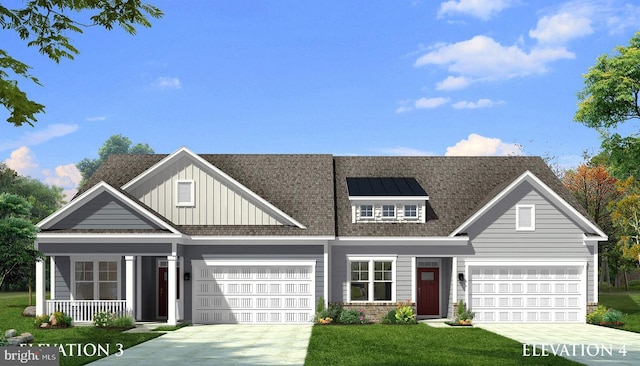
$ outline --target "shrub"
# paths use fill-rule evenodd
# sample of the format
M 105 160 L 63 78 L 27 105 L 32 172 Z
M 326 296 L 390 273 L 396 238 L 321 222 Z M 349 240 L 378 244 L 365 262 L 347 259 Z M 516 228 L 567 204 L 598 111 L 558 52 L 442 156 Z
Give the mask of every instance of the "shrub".
M 598 307 L 591 313 L 587 315 L 587 322 L 591 324 L 600 324 L 603 320 L 605 314 L 606 314 L 607 310 L 606 306 L 602 305 L 598 305 Z
M 458 302 L 457 315 L 455 319 L 454 318 L 454 323 L 459 324 L 470 324 L 475 316 L 474 312 L 470 311 L 466 308 L 466 304 L 461 300 Z
M 609 308 L 603 305 L 599 305 L 596 309 L 586 317 L 587 323 L 599 325 L 622 325 L 625 315 L 620 311 L 615 309 Z
M 3 347 L 8 345 L 8 341 L 7 340 L 4 336 L 0 335 L 0 347 Z
M 346 310 L 342 311 L 338 319 L 338 323 L 345 324 L 365 324 L 369 322 L 365 317 L 364 310 L 360 309 L 361 310 Z
M 99 312 L 94 314 L 93 319 L 93 324 L 97 327 L 101 328 L 105 328 L 111 326 L 112 321 L 114 317 L 113 313 L 102 311 Z
M 416 316 L 413 311 L 413 307 L 411 305 L 409 300 L 406 302 L 399 302 L 395 311 L 395 316 L 397 323 L 404 324 L 416 324 Z
M 339 319 L 343 311 L 343 307 L 341 305 L 332 304 L 327 308 L 329 309 L 325 309 L 326 313 L 326 317 L 329 317 L 335 320 Z
M 387 324 L 395 324 L 397 323 L 396 314 L 396 310 L 394 309 L 395 310 L 390 310 L 382 320 L 382 323 Z
M 50 316 L 46 315 L 47 314 L 43 314 L 38 316 L 36 316 L 34 321 L 34 325 L 37 329 L 38 328 L 44 323 L 49 323 Z
M 321 295 L 318 299 L 316 308 L 316 312 L 319 313 L 323 312 L 325 309 L 324 299 Z
M 622 323 L 624 316 L 624 315 L 621 311 L 614 309 L 608 309 L 608 310 L 603 317 L 603 321 L 607 324 L 614 324 L 618 325 Z

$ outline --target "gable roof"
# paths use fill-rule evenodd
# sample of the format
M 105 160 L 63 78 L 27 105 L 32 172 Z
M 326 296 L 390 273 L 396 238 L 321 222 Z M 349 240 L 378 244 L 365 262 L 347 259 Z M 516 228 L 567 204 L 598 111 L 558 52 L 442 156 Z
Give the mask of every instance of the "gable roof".
M 588 216 L 572 195 L 562 184 L 540 157 L 511 156 L 507 157 L 453 157 L 433 156 L 431 157 L 335 157 L 336 201 L 336 211 L 337 236 L 346 237 L 369 236 L 379 237 L 390 236 L 404 237 L 415 236 L 448 236 L 506 187 L 528 170 L 584 217 Z M 413 176 L 429 195 L 427 203 L 427 221 L 423 224 L 398 224 L 388 223 L 363 225 L 352 222 L 351 209 L 348 194 L 347 177 L 385 177 Z
M 268 235 L 280 235 L 331 236 L 335 235 L 333 195 L 333 161 L 331 155 L 292 155 L 204 154 L 196 155 L 185 149 L 180 149 L 176 153 L 196 156 L 201 163 L 228 177 L 228 181 L 237 183 L 236 187 L 241 186 L 291 219 L 293 226 L 281 225 L 271 225 L 243 226 L 244 230 L 237 226 L 229 225 L 188 225 L 176 226 L 181 232 L 191 235 L 251 235 L 255 236 Z M 172 155 L 162 154 L 132 155 L 111 155 L 88 181 L 82 191 L 103 180 L 113 186 L 129 188 L 143 177 L 162 167 L 166 161 L 177 154 Z

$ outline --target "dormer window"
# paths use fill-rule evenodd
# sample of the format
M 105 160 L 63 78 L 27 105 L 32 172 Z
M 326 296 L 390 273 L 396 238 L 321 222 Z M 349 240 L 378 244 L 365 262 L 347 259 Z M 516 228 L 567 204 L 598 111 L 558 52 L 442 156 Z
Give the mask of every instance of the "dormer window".
M 382 217 L 385 218 L 395 218 L 396 214 L 395 213 L 396 209 L 395 205 L 382 205 Z
M 429 199 L 428 195 L 415 178 L 407 177 L 362 177 L 352 178 L 346 178 L 349 197 L 351 203 L 353 223 L 362 222 L 370 223 L 385 222 L 401 222 L 424 223 L 426 219 L 426 203 Z
M 410 204 L 412 205 L 405 205 L 404 208 L 404 217 L 410 219 L 414 219 L 418 218 L 418 206 L 416 205 Z
M 373 205 L 368 205 L 370 204 L 366 205 L 360 205 L 360 218 L 365 219 L 370 219 L 374 218 L 374 214 Z

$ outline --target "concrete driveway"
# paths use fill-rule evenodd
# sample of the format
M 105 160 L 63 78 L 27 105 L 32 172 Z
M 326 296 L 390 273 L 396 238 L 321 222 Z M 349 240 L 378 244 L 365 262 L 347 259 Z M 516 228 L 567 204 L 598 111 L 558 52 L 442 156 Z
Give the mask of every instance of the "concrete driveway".
M 125 350 L 121 356 L 117 357 L 113 355 L 91 363 L 92 366 L 127 365 L 143 366 L 150 365 L 156 366 L 167 365 L 173 366 L 186 364 L 195 366 L 202 365 L 303 365 L 306 355 L 312 328 L 312 324 L 293 325 L 237 325 L 206 325 L 185 327 Z
M 544 353 L 551 354 L 555 353 L 563 357 L 588 365 L 640 365 L 640 334 L 604 327 L 587 324 L 477 324 L 475 326 L 515 340 L 523 344 L 523 357 L 536 357 L 544 364 Z

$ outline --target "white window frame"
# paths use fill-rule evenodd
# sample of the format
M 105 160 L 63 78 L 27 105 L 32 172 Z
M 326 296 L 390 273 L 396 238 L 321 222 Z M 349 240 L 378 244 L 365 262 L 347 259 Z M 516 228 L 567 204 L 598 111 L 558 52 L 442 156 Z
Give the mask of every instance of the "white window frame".
M 100 301 L 99 296 L 99 283 L 101 282 L 99 279 L 99 262 L 116 262 L 117 266 L 117 300 L 122 300 L 122 273 L 121 264 L 122 258 L 120 257 L 108 256 L 102 257 L 72 257 L 70 265 L 71 278 L 70 299 L 75 301 L 76 295 L 76 289 L 75 266 L 76 262 L 93 262 L 93 284 L 94 300 L 81 300 L 84 301 Z M 87 280 L 82 282 L 88 282 Z
M 382 204 L 381 207 L 381 215 L 382 219 L 396 219 L 397 213 L 397 208 L 396 204 Z M 393 216 L 386 216 L 384 215 L 386 206 L 389 207 L 393 207 Z
M 516 231 L 535 231 L 535 224 L 536 220 L 535 209 L 535 205 L 529 204 L 522 204 L 520 205 L 516 205 Z M 520 213 L 522 209 L 530 209 L 531 211 L 531 221 L 529 226 L 520 226 Z
M 346 302 L 355 303 L 383 303 L 396 302 L 397 270 L 397 256 L 368 256 L 364 257 L 360 256 L 347 256 L 347 295 Z M 369 271 L 368 282 L 368 300 L 365 301 L 361 300 L 351 300 L 351 262 L 369 262 L 368 271 Z M 391 300 L 374 300 L 374 286 L 375 282 L 374 275 L 374 262 L 391 262 L 392 264 L 391 272 L 392 276 L 391 283 Z M 363 281 L 354 281 L 357 282 L 365 282 Z
M 372 204 L 361 204 L 363 205 L 359 205 L 360 215 L 360 219 L 367 220 L 374 219 L 375 217 L 375 206 Z M 369 216 L 364 216 L 363 213 L 363 206 L 367 206 L 371 208 L 371 215 Z
M 403 216 L 405 219 L 412 220 L 417 220 L 419 217 L 420 206 L 416 204 L 405 204 L 403 208 Z M 415 215 L 413 216 L 407 216 L 407 207 L 409 207 L 410 206 L 414 206 L 415 208 Z
M 176 206 L 181 207 L 191 207 L 195 206 L 195 180 L 177 180 L 175 188 Z M 189 184 L 190 188 L 190 201 L 180 201 L 180 196 L 179 194 L 180 190 L 180 186 L 183 184 Z

